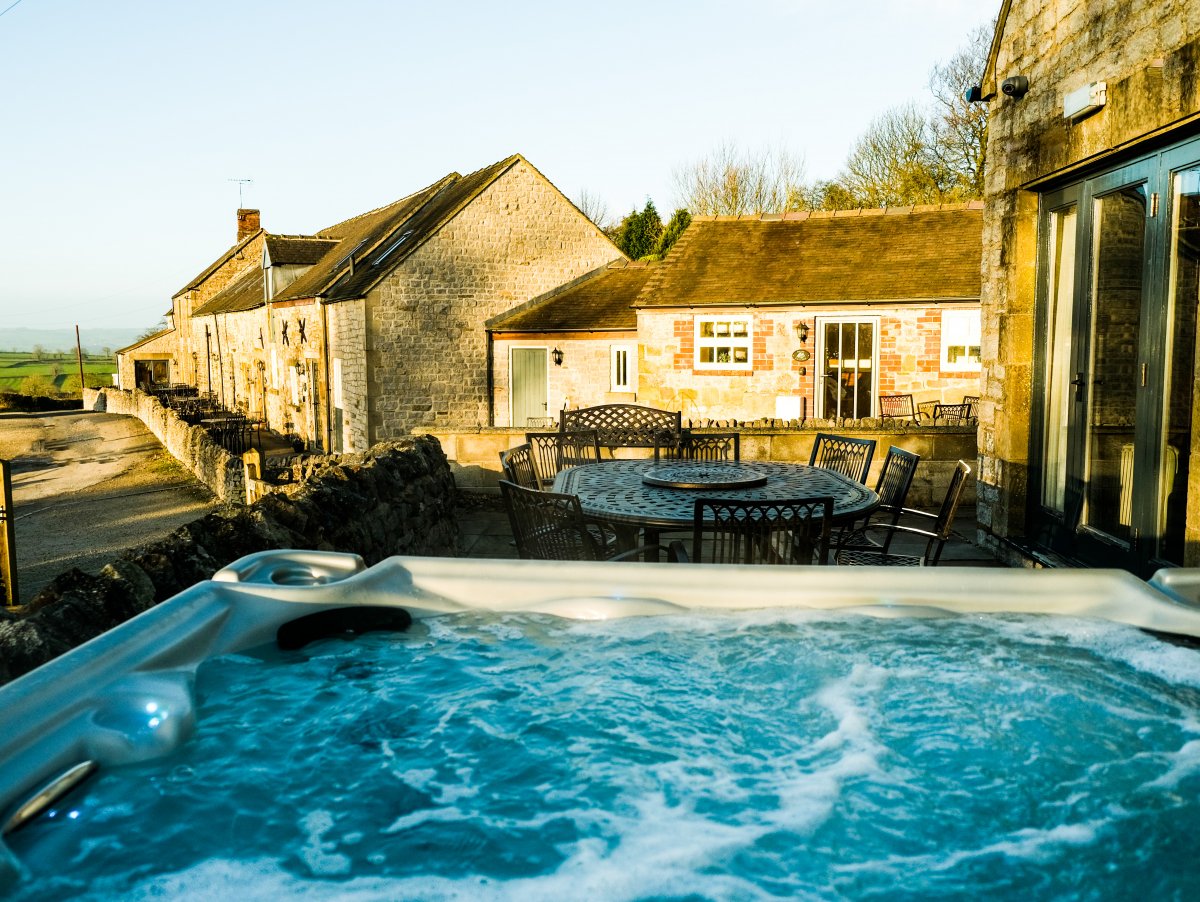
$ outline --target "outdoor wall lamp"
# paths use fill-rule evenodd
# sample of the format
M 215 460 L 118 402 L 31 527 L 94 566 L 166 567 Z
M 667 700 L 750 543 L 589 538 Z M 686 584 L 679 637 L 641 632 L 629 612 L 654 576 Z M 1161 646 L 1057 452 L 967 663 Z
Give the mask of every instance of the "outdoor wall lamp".
M 807 342 L 809 328 L 806 322 L 797 322 L 794 326 L 795 332 L 800 342 L 803 343 Z
M 556 346 L 551 353 L 551 357 L 555 366 L 561 366 L 563 362 L 564 356 L 563 352 Z

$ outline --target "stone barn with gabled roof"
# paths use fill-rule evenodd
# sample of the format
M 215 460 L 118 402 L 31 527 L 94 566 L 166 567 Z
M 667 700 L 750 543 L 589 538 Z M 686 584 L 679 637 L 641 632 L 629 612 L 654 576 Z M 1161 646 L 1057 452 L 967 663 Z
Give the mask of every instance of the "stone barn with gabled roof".
M 274 430 L 294 435 L 322 450 L 360 450 L 380 440 L 401 438 L 429 427 L 473 427 L 489 423 L 492 404 L 486 320 L 624 256 L 605 235 L 519 153 L 469 175 L 450 174 L 418 192 L 309 236 L 277 236 L 260 229 L 257 211 L 239 211 L 238 241 L 173 298 L 173 331 L 154 340 L 156 352 L 170 347 L 175 381 L 188 382 L 265 421 Z

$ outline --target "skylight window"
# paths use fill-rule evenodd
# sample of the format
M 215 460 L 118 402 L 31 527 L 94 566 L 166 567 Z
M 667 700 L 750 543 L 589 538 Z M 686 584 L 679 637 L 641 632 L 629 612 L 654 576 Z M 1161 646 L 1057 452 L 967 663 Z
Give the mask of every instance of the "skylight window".
M 366 243 L 366 239 L 363 239 L 348 253 L 338 261 L 334 268 L 336 270 L 341 268 L 343 264 L 350 260 L 357 251 Z
M 372 265 L 379 265 L 400 246 L 407 241 L 414 231 L 410 229 L 404 232 L 392 243 L 386 248 L 378 258 L 374 261 Z

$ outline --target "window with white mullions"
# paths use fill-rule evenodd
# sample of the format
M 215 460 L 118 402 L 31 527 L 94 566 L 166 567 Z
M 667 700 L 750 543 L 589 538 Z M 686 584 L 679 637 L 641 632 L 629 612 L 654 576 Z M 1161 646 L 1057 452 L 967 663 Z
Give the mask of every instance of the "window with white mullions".
M 694 364 L 696 369 L 751 369 L 751 321 L 749 316 L 702 316 L 695 319 L 695 355 Z
M 818 393 L 819 415 L 824 418 L 862 418 L 874 416 L 874 403 L 876 388 L 878 317 L 863 318 L 817 318 L 818 360 L 824 361 Z
M 980 372 L 981 366 L 981 314 L 979 310 L 964 310 L 948 309 L 941 312 L 941 370 Z
M 610 346 L 610 392 L 635 392 L 636 374 L 636 346 L 629 344 L 615 344 Z

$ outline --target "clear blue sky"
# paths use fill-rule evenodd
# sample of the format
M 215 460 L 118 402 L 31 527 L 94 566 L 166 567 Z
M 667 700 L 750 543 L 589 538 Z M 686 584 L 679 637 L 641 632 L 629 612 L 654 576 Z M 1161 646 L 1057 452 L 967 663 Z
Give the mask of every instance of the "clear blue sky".
M 0 17 L 0 331 L 17 326 L 152 326 L 169 307 L 171 296 L 233 242 L 239 178 L 251 178 L 244 204 L 261 209 L 264 228 L 281 233 L 308 233 L 401 197 L 454 170 L 465 173 L 520 151 L 570 198 L 586 190 L 601 197 L 614 217 L 652 198 L 663 212 L 674 208 L 672 172 L 730 139 L 746 147 L 783 146 L 806 159 L 808 178 L 832 177 L 871 118 L 903 102 L 927 99 L 928 72 L 962 45 L 971 29 L 996 15 L 1000 0 L 691 0 L 687 2 L 369 2 L 365 0 L 21 0 Z

